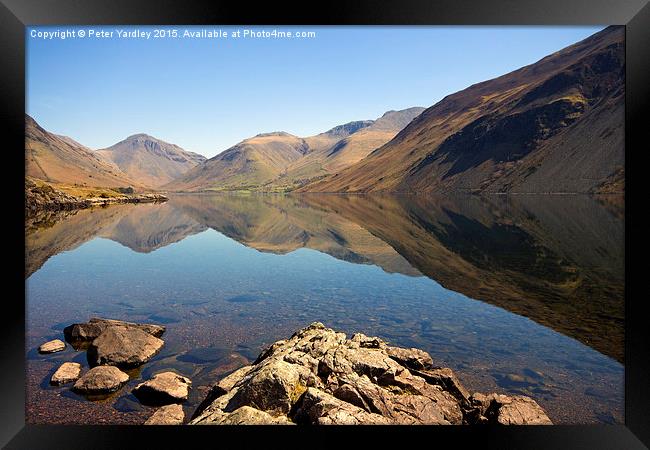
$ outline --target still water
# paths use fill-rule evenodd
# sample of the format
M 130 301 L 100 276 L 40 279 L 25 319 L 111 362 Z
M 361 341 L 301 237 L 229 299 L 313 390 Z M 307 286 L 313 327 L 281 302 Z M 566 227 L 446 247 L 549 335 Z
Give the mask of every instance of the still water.
M 188 417 L 213 381 L 254 359 L 263 347 L 316 320 L 348 334 L 359 332 L 380 337 L 394 345 L 425 349 L 440 366 L 451 367 L 470 391 L 528 394 L 541 404 L 555 423 L 623 423 L 624 353 L 624 210 L 622 198 L 575 196 L 423 197 L 303 195 L 176 195 L 164 204 L 122 205 L 41 216 L 26 223 L 27 379 L 27 422 L 32 423 L 141 423 L 153 412 L 130 395 L 131 388 L 157 371 L 173 369 L 193 379 L 192 396 L 185 405 Z M 86 366 L 85 353 L 68 349 L 52 355 L 39 355 L 36 349 L 45 339 L 62 338 L 63 327 L 95 316 L 167 325 L 164 350 L 132 375 L 130 384 L 105 401 L 91 402 L 70 392 L 69 387 L 49 387 L 49 377 L 61 362 L 74 360 Z

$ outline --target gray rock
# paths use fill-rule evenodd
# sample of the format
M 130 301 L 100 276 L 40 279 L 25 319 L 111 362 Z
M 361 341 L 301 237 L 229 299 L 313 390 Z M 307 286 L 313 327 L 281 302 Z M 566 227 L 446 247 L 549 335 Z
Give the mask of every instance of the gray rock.
M 133 390 L 133 394 L 143 403 L 156 405 L 174 403 L 179 403 L 187 400 L 191 384 L 191 380 L 185 377 L 172 372 L 162 372 L 154 375 L 151 379 L 137 385 Z
M 145 421 L 144 425 L 181 425 L 183 422 L 185 417 L 183 409 L 180 404 L 172 404 L 163 406 L 155 411 L 154 414 Z
M 91 369 L 75 382 L 73 386 L 73 390 L 83 394 L 102 394 L 111 393 L 117 391 L 129 380 L 129 376 L 116 367 L 110 366 L 99 366 Z
M 76 381 L 80 377 L 81 371 L 81 366 L 79 363 L 71 362 L 65 362 L 59 367 L 51 377 L 50 384 L 55 385 L 61 385 Z
M 245 424 L 274 423 L 323 424 L 467 424 L 490 423 L 533 424 L 550 422 L 538 404 L 526 397 L 510 397 L 493 394 L 487 396 L 479 393 L 470 396 L 450 368 L 434 368 L 429 354 L 417 349 L 405 349 L 389 346 L 380 339 L 357 333 L 350 339 L 318 322 L 296 332 L 287 340 L 278 341 L 262 352 L 253 364 L 239 369 L 212 386 L 207 396 L 193 415 L 190 424 Z
M 139 328 L 119 325 L 111 325 L 104 330 L 90 345 L 87 352 L 88 361 L 91 366 L 104 365 L 111 365 L 126 368 L 136 367 L 150 360 L 162 347 L 164 343 L 161 339 L 155 337 Z
M 49 341 L 41 345 L 38 349 L 40 353 L 48 354 L 49 353 L 59 352 L 64 350 L 66 346 L 64 342 L 58 339 L 54 339 L 56 340 Z

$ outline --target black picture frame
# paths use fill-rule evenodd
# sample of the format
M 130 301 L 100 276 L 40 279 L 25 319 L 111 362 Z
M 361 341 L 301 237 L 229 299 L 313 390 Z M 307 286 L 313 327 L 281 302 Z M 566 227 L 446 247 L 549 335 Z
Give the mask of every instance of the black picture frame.
M 650 374 L 648 370 L 648 344 L 642 298 L 634 298 L 629 269 L 625 277 L 625 425 L 533 427 L 369 427 L 304 429 L 271 427 L 152 427 L 122 426 L 49 426 L 25 425 L 25 343 L 24 268 L 18 261 L 24 256 L 24 158 L 19 150 L 24 144 L 25 80 L 25 27 L 33 25 L 94 24 L 157 24 L 360 25 L 626 25 L 626 166 L 625 245 L 626 261 L 630 260 L 630 184 L 640 171 L 630 161 L 640 158 L 647 127 L 642 115 L 650 105 L 650 6 L 646 0 L 520 0 L 516 1 L 404 0 L 381 3 L 370 0 L 290 3 L 262 2 L 255 4 L 229 1 L 109 0 L 0 0 L 0 51 L 2 55 L 0 112 L 5 126 L 3 160 L 5 171 L 5 188 L 12 191 L 4 200 L 10 254 L 5 257 L 5 273 L 10 290 L 5 288 L 1 344 L 2 366 L 0 373 L 0 443 L 7 448 L 128 448 L 132 446 L 199 446 L 201 441 L 225 446 L 225 434 L 237 434 L 239 445 L 248 445 L 253 437 L 305 446 L 348 440 L 348 434 L 362 435 L 365 445 L 392 437 L 411 445 L 421 441 L 433 445 L 443 439 L 458 445 L 466 444 L 496 448 L 596 448 L 633 449 L 650 447 Z

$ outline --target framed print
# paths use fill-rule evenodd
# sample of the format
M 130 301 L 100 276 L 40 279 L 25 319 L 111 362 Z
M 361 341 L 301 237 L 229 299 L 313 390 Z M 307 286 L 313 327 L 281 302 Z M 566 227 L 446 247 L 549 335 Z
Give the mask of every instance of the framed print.
M 7 216 L 12 224 L 7 270 L 13 293 L 4 300 L 17 309 L 5 315 L 2 443 L 8 448 L 114 448 L 118 446 L 188 445 L 194 439 L 250 438 L 295 440 L 294 432 L 314 434 L 307 439 L 383 439 L 384 435 L 502 448 L 645 448 L 648 444 L 648 363 L 642 302 L 631 293 L 629 180 L 645 129 L 650 9 L 646 2 L 452 2 L 330 3 L 310 12 L 285 5 L 249 6 L 227 2 L 48 2 L 3 0 L 1 10 L 3 67 L 3 119 L 6 125 Z

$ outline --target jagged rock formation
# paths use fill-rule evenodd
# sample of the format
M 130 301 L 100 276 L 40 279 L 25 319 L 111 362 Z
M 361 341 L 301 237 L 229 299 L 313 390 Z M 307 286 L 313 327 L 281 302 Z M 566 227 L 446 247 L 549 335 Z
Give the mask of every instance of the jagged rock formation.
M 189 424 L 442 424 L 473 424 L 488 423 L 511 424 L 552 424 L 539 405 L 529 397 L 517 396 L 471 394 L 463 387 L 450 369 L 436 368 L 428 355 L 420 350 L 391 347 L 378 338 L 355 334 L 351 339 L 319 323 L 315 323 L 297 332 L 289 339 L 276 342 L 263 352 L 252 365 L 241 368 L 215 384 L 194 414 Z

